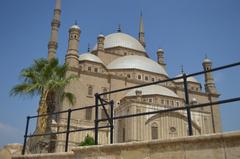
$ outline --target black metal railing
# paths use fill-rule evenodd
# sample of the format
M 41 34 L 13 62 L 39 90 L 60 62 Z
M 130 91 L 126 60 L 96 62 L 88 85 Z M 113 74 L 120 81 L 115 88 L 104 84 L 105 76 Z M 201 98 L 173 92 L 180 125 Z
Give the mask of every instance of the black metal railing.
M 27 138 L 41 136 L 53 135 L 62 134 L 66 134 L 65 143 L 65 152 L 69 151 L 68 150 L 69 140 L 69 134 L 74 132 L 85 131 L 95 130 L 96 127 L 88 128 L 83 128 L 71 130 L 70 128 L 71 124 L 71 116 L 72 112 L 77 111 L 89 109 L 91 109 L 97 107 L 94 105 L 90 105 L 92 106 L 87 106 L 79 108 L 74 109 L 70 109 L 62 111 L 45 114 L 38 115 L 32 116 L 27 116 L 27 122 L 25 131 L 23 147 L 22 152 L 23 156 L 25 154 L 27 142 Z M 32 134 L 28 135 L 28 131 L 30 122 L 30 119 L 42 117 L 47 116 L 49 116 L 63 114 L 63 113 L 67 113 L 67 124 L 66 129 L 65 131 L 53 132 L 37 134 Z M 113 101 L 110 101 L 109 103 L 110 105 L 110 109 L 112 113 L 113 111 Z M 110 127 L 111 129 L 111 124 L 110 126 L 106 125 L 107 126 L 98 126 L 98 129 L 108 128 Z M 114 140 L 111 140 L 111 144 L 112 142 Z M 105 105 L 107 104 L 102 104 Z
M 95 144 L 98 145 L 99 129 L 108 128 L 110 129 L 110 143 L 113 144 L 113 138 L 114 120 L 122 119 L 140 116 L 160 113 L 164 113 L 182 110 L 187 110 L 188 134 L 189 136 L 193 135 L 192 124 L 191 113 L 191 109 L 196 108 L 204 107 L 240 101 L 240 97 L 238 97 L 222 100 L 212 102 L 212 101 L 206 103 L 196 104 L 190 104 L 189 99 L 189 91 L 187 82 L 187 78 L 194 76 L 201 75 L 206 73 L 213 72 L 233 67 L 240 66 L 240 62 L 230 64 L 208 70 L 206 70 L 190 74 L 185 74 L 185 73 L 181 76 L 164 80 L 134 86 L 115 90 L 98 94 L 97 92 L 95 95 L 95 105 L 78 108 L 74 109 L 70 109 L 63 111 L 56 112 L 49 114 L 45 114 L 33 116 L 28 116 L 27 119 L 26 128 L 24 138 L 24 142 L 22 152 L 22 154 L 25 154 L 27 139 L 28 138 L 36 136 L 41 136 L 57 134 L 66 134 L 65 145 L 65 152 L 69 151 L 68 150 L 69 138 L 69 134 L 74 132 L 94 130 L 95 134 Z M 185 106 L 153 111 L 133 114 L 122 115 L 118 116 L 114 116 L 114 100 L 106 101 L 103 97 L 108 94 L 112 94 L 132 89 L 168 82 L 177 80 L 179 79 L 183 79 L 185 98 Z M 36 134 L 28 135 L 28 132 L 30 119 L 35 118 L 46 116 L 55 115 L 61 114 L 62 113 L 68 113 L 67 118 L 67 131 L 53 132 L 40 134 Z M 71 113 L 74 111 L 78 111 L 86 109 L 90 109 L 91 108 L 95 108 L 95 126 L 91 128 L 84 128 L 72 130 L 70 129 L 71 123 Z M 102 107 L 105 114 L 106 118 L 99 119 L 99 107 Z M 104 121 L 109 123 L 104 126 L 99 126 L 99 122 L 104 122 Z M 107 111 L 106 105 L 110 105 L 110 112 Z

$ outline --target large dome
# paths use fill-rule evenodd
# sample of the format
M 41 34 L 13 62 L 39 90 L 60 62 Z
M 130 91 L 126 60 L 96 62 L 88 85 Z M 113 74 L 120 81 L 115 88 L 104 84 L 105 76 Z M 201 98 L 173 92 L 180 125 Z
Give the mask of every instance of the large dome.
M 179 98 L 179 96 L 171 90 L 165 87 L 158 85 L 151 85 L 149 86 L 142 87 L 134 89 L 133 89 L 126 94 L 126 96 L 136 96 L 136 91 L 141 91 L 142 95 L 161 95 L 171 97 Z
M 110 48 L 119 46 L 135 50 L 143 52 L 147 52 L 146 51 L 139 41 L 137 40 L 133 37 L 129 35 L 124 33 L 118 32 L 119 33 L 114 33 L 110 34 L 105 37 L 104 46 L 104 48 Z M 93 50 L 95 50 L 97 49 L 97 45 L 96 45 Z
M 164 68 L 154 61 L 146 57 L 142 56 L 132 55 L 127 55 L 129 56 L 125 56 L 118 58 L 107 65 L 107 68 L 111 70 L 116 69 L 137 69 L 149 72 L 157 73 L 158 74 L 162 74 L 168 76 Z

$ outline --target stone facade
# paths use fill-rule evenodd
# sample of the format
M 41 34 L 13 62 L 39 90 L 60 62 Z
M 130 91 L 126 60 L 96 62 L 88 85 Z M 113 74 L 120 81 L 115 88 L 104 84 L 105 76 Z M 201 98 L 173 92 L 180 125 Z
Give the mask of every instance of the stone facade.
M 17 143 L 15 144 L 8 144 L 4 146 L 4 147 L 0 149 L 0 159 L 11 159 L 12 157 L 12 155 L 20 155 L 22 150 L 22 144 L 17 144 Z

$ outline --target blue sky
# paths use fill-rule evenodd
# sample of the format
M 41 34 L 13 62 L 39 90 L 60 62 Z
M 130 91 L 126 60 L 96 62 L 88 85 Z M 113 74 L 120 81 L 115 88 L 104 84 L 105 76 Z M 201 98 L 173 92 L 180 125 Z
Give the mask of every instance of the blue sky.
M 90 0 L 86 1 L 74 0 L 62 0 L 62 22 L 59 34 L 59 47 L 57 55 L 63 64 L 67 46 L 68 29 L 77 19 L 82 31 L 80 41 L 80 52 L 86 52 L 88 43 L 93 48 L 96 42 L 96 38 L 99 33 L 106 35 L 116 31 L 118 24 L 121 24 L 123 32 L 130 34 L 136 38 L 138 34 L 140 10 L 143 11 L 147 49 L 148 54 L 152 59 L 156 60 L 156 50 L 159 48 L 164 48 L 168 74 L 172 77 L 179 74 L 182 63 L 186 72 L 190 73 L 202 70 L 201 63 L 206 53 L 212 61 L 214 66 L 219 66 L 235 62 L 240 61 L 240 0 L 136 0 L 123 0 L 119 1 L 115 0 Z M 38 102 L 38 97 L 33 98 L 21 97 L 9 97 L 9 89 L 19 82 L 19 73 L 21 69 L 30 65 L 33 59 L 41 57 L 47 57 L 47 45 L 50 35 L 50 24 L 53 13 L 54 0 L 0 0 L 0 17 L 1 21 L 0 30 L 0 50 L 1 54 L 0 63 L 1 68 L 0 91 L 0 147 L 8 143 L 22 142 L 25 126 L 26 116 L 36 114 Z M 239 96 L 240 67 L 214 73 L 216 84 L 222 99 Z M 240 130 L 240 113 L 239 102 L 221 106 L 222 119 L 224 131 L 236 130 Z M 198 76 L 198 80 L 203 81 L 203 77 Z

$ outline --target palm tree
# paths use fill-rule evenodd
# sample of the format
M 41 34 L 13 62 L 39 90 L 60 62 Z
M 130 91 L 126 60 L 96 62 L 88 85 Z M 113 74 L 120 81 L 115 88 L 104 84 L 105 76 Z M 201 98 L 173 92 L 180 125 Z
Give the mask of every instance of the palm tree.
M 34 60 L 33 64 L 29 67 L 22 70 L 19 76 L 23 78 L 23 82 L 13 87 L 10 92 L 10 95 L 28 95 L 32 96 L 36 95 L 40 95 L 40 99 L 38 111 L 38 115 L 46 114 L 50 112 L 48 111 L 55 108 L 49 108 L 50 105 L 47 103 L 48 99 L 53 100 L 55 99 L 50 97 L 56 94 L 56 93 L 60 94 L 60 97 L 62 100 L 66 97 L 72 106 L 76 101 L 75 97 L 72 93 L 68 92 L 63 92 L 65 86 L 70 83 L 70 81 L 78 77 L 71 75 L 66 78 L 66 72 L 68 68 L 66 64 L 60 65 L 58 59 L 53 59 L 49 61 L 45 59 L 41 58 L 42 59 Z M 47 130 L 49 120 L 49 116 L 43 116 L 38 118 L 36 132 L 39 133 L 45 133 Z M 52 103 L 55 101 L 51 101 Z

